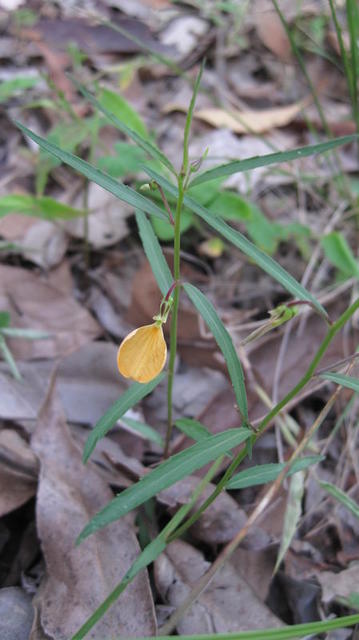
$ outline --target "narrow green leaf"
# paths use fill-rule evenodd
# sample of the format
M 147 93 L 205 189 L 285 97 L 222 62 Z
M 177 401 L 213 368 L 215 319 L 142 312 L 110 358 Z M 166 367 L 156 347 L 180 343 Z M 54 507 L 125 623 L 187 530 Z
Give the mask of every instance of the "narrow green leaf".
M 91 432 L 84 446 L 83 461 L 87 462 L 95 447 L 98 441 L 106 435 L 106 434 L 123 415 L 138 402 L 147 395 L 163 380 L 165 373 L 163 372 L 149 383 L 143 384 L 136 382 L 130 386 L 99 420 Z
M 331 483 L 327 482 L 319 482 L 320 486 L 352 513 L 356 518 L 359 518 L 359 505 L 343 491 L 341 490 Z
M 11 316 L 9 312 L 5 311 L 0 311 L 0 329 L 3 329 L 9 327 L 11 320 Z
M 269 165 L 287 162 L 331 150 L 341 145 L 347 144 L 354 141 L 358 135 L 354 135 L 344 136 L 322 143 L 299 148 L 283 152 L 277 152 L 230 162 L 213 168 L 196 176 L 191 183 L 191 187 L 217 178 L 222 178 L 237 173 L 242 172 Z
M 172 164 L 166 156 L 162 153 L 158 147 L 145 138 L 132 128 L 128 126 L 113 113 L 111 109 L 106 107 L 106 104 L 99 100 L 82 85 L 73 78 L 71 78 L 74 83 L 88 101 L 98 110 L 105 115 L 108 120 L 117 128 L 121 131 L 147 152 L 151 158 L 158 160 L 172 173 L 176 176 L 176 172 Z
M 51 337 L 51 334 L 47 332 L 37 330 L 11 327 L 8 327 L 0 329 L 1 333 L 5 336 L 17 338 L 21 338 L 31 340 L 47 339 Z
M 182 170 L 184 175 L 186 175 L 189 168 L 189 159 L 188 152 L 189 138 L 193 115 L 196 100 L 205 63 L 205 59 L 202 59 L 201 66 L 195 81 L 193 88 L 190 104 L 187 113 L 184 132 L 183 153 Z
M 240 428 L 238 429 L 231 429 L 219 434 L 212 436 L 204 442 L 197 443 L 183 451 L 173 456 L 151 471 L 138 482 L 125 490 L 111 502 L 91 520 L 81 533 L 78 540 L 80 542 L 91 534 L 123 516 L 155 495 L 225 453 L 246 440 L 252 433 L 249 429 Z
M 148 425 L 144 423 L 134 419 L 126 417 L 121 418 L 121 422 L 137 433 L 139 433 L 142 437 L 159 445 L 163 447 L 164 441 L 162 437 L 155 429 Z
M 120 95 L 108 89 L 102 89 L 99 99 L 99 104 L 110 113 L 111 113 L 122 122 L 126 122 L 126 126 L 143 138 L 148 139 L 148 132 L 145 124 L 140 116 L 126 100 Z
M 304 484 L 305 476 L 303 470 L 292 477 L 290 484 L 284 518 L 282 536 L 280 546 L 274 571 L 276 573 L 286 553 L 289 548 L 296 531 L 297 526 L 302 512 L 302 500 L 304 492 Z
M 198 421 L 193 419 L 187 418 L 182 418 L 177 420 L 176 420 L 175 424 L 179 430 L 189 437 L 197 442 L 203 441 L 211 437 L 211 434 L 205 426 Z
M 70 153 L 65 151 L 29 130 L 17 121 L 16 124 L 22 131 L 39 145 L 43 149 L 74 169 L 106 190 L 125 202 L 134 207 L 163 219 L 166 219 L 164 212 L 154 203 L 132 189 L 118 182 L 109 176 L 78 157 Z
M 333 382 L 337 384 L 353 390 L 359 393 L 359 379 L 346 375 L 333 372 L 325 372 L 327 373 L 320 374 L 319 377 L 326 380 Z
M 305 636 L 312 636 L 333 630 L 353 626 L 359 623 L 359 614 L 349 616 L 345 616 L 334 619 L 287 626 L 271 629 L 257 630 L 228 633 L 181 635 L 181 640 L 289 640 Z M 161 640 L 173 640 L 173 636 L 167 636 L 161 635 Z M 154 640 L 151 638 L 139 638 L 136 640 Z
M 268 483 L 276 480 L 279 475 L 286 465 L 286 463 L 268 463 L 270 464 L 257 465 L 238 473 L 232 477 L 226 486 L 226 489 L 232 490 L 245 488 Z M 295 461 L 292 465 L 287 474 L 288 477 L 299 471 L 304 470 L 310 466 L 316 464 L 326 458 L 324 456 L 308 456 Z
M 22 377 L 16 363 L 11 351 L 7 345 L 6 341 L 2 335 L 0 335 L 0 350 L 4 359 L 7 363 L 10 369 L 13 376 L 17 381 L 21 381 Z
M 48 220 L 65 219 L 72 219 L 76 217 L 83 216 L 85 212 L 66 205 L 59 202 L 50 197 L 37 197 L 25 194 L 14 194 L 4 196 L 0 198 L 0 217 L 13 213 L 37 217 Z
M 202 316 L 212 333 L 218 345 L 222 352 L 226 362 L 234 390 L 238 406 L 242 416 L 247 423 L 249 420 L 246 392 L 242 367 L 236 352 L 231 338 L 219 317 L 214 307 L 202 293 L 197 288 L 190 284 L 185 284 L 184 289 L 194 305 Z
M 27 89 L 32 88 L 40 81 L 40 77 L 31 77 L 25 76 L 23 77 L 19 77 L 9 80 L 4 81 L 0 83 L 0 103 L 4 102 L 13 96 Z
M 239 232 L 228 225 L 219 217 L 216 216 L 207 209 L 196 202 L 187 196 L 184 197 L 184 204 L 198 215 L 208 224 L 251 259 L 261 268 L 278 282 L 295 297 L 304 300 L 310 300 L 322 316 L 327 318 L 327 314 L 325 310 L 315 297 L 300 284 L 273 259 L 258 248 Z M 145 171 L 172 195 L 176 196 L 177 190 L 175 186 L 150 168 L 146 166 Z
M 336 267 L 348 277 L 359 277 L 359 265 L 352 252 L 346 240 L 342 234 L 334 231 L 328 234 L 321 239 L 321 244 L 327 259 Z
M 158 285 L 164 297 L 173 283 L 173 277 L 163 254 L 161 247 L 152 227 L 151 223 L 144 214 L 136 211 L 136 220 L 138 227 L 140 236 L 144 250 Z

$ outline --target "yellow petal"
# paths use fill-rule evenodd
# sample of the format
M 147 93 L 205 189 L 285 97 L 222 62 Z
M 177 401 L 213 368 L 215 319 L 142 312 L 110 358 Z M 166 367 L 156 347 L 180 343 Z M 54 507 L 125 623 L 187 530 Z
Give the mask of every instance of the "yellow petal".
M 117 362 L 119 371 L 124 377 L 129 378 L 141 383 L 147 383 L 156 377 L 162 370 L 166 362 L 167 348 L 163 335 L 163 329 L 155 324 L 143 326 L 133 331 L 124 339 L 119 348 L 117 356 Z

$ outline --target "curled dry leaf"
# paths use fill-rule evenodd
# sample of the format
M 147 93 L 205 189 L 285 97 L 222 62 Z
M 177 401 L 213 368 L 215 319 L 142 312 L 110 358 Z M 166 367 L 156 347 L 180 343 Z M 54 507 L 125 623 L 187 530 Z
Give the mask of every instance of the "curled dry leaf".
M 68 640 L 118 584 L 139 553 L 139 547 L 133 529 L 126 519 L 119 520 L 89 538 L 79 546 L 75 546 L 76 538 L 89 519 L 114 496 L 91 463 L 86 466 L 82 464 L 80 448 L 72 440 L 61 405 L 51 391 L 40 415 L 37 427 L 32 439 L 32 446 L 40 461 L 40 474 L 37 501 L 37 525 L 47 568 L 47 576 L 42 586 L 41 595 L 37 604 L 41 625 L 47 636 L 54 640 Z M 102 640 L 106 638 L 156 635 L 156 628 L 152 598 L 146 573 L 142 573 L 127 589 L 119 600 L 115 603 L 87 636 L 93 640 Z
M 228 563 L 217 573 L 207 588 L 184 616 L 176 627 L 179 634 L 221 633 L 234 631 L 262 629 L 268 627 L 280 627 L 282 624 L 258 598 L 245 581 L 236 571 L 232 564 Z M 155 563 L 155 575 L 156 585 L 164 601 L 177 608 L 189 594 L 194 585 L 208 569 L 210 565 L 204 558 L 202 553 L 182 541 L 173 541 Z
M 36 456 L 31 450 L 29 446 L 16 431 L 8 429 L 2 429 L 0 433 L 0 517 L 16 509 L 26 502 L 36 494 L 38 463 Z
M 251 133 L 258 134 L 263 133 L 277 127 L 283 127 L 289 124 L 298 115 L 305 105 L 305 101 L 293 104 L 261 110 L 245 110 L 241 111 L 237 110 L 229 111 L 215 107 L 198 110 L 194 113 L 194 117 L 216 128 L 228 129 L 238 134 Z M 170 104 L 163 110 L 167 113 L 173 111 L 184 110 L 180 105 Z
M 91 182 L 88 188 L 88 205 L 89 209 L 88 224 L 88 242 L 97 248 L 100 248 L 112 245 L 128 235 L 129 230 L 126 222 L 126 218 L 133 213 L 133 209 L 110 194 L 106 192 L 95 183 Z M 64 228 L 72 235 L 78 238 L 84 238 L 84 222 L 82 218 L 75 218 L 64 223 Z M 82 193 L 72 206 L 81 208 L 83 205 L 83 197 Z
M 0 309 L 10 312 L 13 327 L 41 330 L 50 333 L 51 337 L 45 340 L 25 340 L 20 338 L 9 340 L 11 351 L 16 359 L 24 360 L 36 358 L 51 358 L 68 354 L 97 337 L 100 332 L 100 327 L 85 308 L 75 301 L 73 296 L 67 295 L 35 274 L 24 269 L 1 265 L 0 270 Z

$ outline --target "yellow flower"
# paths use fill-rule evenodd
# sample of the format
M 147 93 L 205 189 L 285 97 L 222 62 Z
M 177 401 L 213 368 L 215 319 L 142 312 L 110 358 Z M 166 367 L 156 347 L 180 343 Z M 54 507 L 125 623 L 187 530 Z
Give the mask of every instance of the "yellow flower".
M 119 348 L 117 356 L 117 363 L 119 371 L 124 377 L 129 378 L 141 383 L 147 383 L 156 377 L 162 370 L 166 362 L 167 348 L 162 329 L 162 323 L 156 322 L 152 324 L 143 326 L 132 331 L 122 342 Z

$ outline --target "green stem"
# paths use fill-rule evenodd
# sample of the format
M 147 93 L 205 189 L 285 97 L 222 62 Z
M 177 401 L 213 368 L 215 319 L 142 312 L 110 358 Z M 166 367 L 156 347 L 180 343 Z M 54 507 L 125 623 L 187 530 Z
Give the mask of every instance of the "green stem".
M 308 368 L 306 372 L 294 388 L 279 402 L 274 407 L 260 423 L 258 427 L 258 433 L 253 435 L 251 439 L 251 445 L 253 445 L 266 429 L 275 416 L 279 413 L 288 402 L 296 396 L 299 391 L 308 383 L 334 337 L 346 323 L 359 307 L 359 299 L 349 307 L 329 329 L 318 350 Z M 201 506 L 196 513 L 191 516 L 182 526 L 177 529 L 170 539 L 171 541 L 183 534 L 201 515 L 215 499 L 224 488 L 236 469 L 247 454 L 248 448 L 244 447 L 238 454 L 227 469 L 223 476 L 212 493 Z
M 178 314 L 180 294 L 180 286 L 176 286 L 173 295 L 173 303 L 170 336 L 170 352 L 168 376 L 168 390 L 167 394 L 168 410 L 168 422 L 167 429 L 164 452 L 164 458 L 167 458 L 169 454 L 169 448 L 173 425 L 172 416 L 172 402 L 175 360 L 177 349 L 177 334 Z M 183 177 L 181 172 L 178 177 L 178 197 L 175 216 L 174 241 L 174 281 L 179 283 L 180 277 L 180 223 L 184 194 Z

